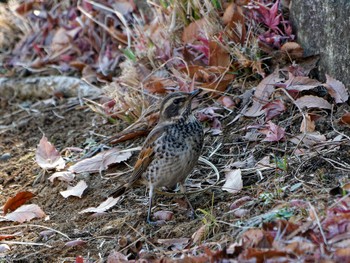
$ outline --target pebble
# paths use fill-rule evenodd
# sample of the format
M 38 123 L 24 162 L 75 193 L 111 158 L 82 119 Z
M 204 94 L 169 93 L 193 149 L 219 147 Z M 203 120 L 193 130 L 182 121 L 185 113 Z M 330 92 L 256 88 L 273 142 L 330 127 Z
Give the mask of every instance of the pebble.
M 0 161 L 6 161 L 10 159 L 12 157 L 10 153 L 5 153 L 0 156 Z

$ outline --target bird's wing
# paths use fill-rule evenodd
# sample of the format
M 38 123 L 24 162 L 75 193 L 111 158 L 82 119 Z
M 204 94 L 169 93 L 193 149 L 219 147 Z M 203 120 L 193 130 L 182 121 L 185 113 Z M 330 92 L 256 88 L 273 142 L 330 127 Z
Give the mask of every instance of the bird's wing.
M 146 170 L 149 165 L 152 161 L 154 157 L 155 153 L 155 141 L 163 135 L 166 129 L 166 125 L 157 125 L 151 132 L 146 139 L 143 147 L 140 153 L 139 154 L 138 159 L 134 166 L 134 170 L 132 175 L 127 185 L 130 186 L 136 182 Z

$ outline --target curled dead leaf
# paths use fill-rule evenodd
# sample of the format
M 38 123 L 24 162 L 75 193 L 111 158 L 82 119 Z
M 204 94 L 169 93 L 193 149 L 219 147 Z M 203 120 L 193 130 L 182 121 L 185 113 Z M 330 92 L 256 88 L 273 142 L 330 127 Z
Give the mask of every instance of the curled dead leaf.
M 34 197 L 34 194 L 28 191 L 23 191 L 25 192 L 21 192 L 17 193 L 14 197 L 8 199 L 3 208 L 4 214 L 6 214 L 10 211 L 15 211 L 15 210 L 33 197 Z
M 80 180 L 74 187 L 70 186 L 68 186 L 67 190 L 59 192 L 64 198 L 68 198 L 70 196 L 75 196 L 81 198 L 83 193 L 88 186 L 87 185 L 85 182 L 86 181 Z
M 65 165 L 65 162 L 55 147 L 48 141 L 47 137 L 43 135 L 36 150 L 36 161 L 39 166 L 44 169 L 63 169 Z
M 339 122 L 341 124 L 345 124 L 350 125 L 350 113 L 344 113 Z
M 111 208 L 115 205 L 117 204 L 120 199 L 120 197 L 116 198 L 110 197 L 108 199 L 103 202 L 97 207 L 90 207 L 79 212 L 79 214 L 92 212 L 95 213 L 101 213 L 106 211 Z

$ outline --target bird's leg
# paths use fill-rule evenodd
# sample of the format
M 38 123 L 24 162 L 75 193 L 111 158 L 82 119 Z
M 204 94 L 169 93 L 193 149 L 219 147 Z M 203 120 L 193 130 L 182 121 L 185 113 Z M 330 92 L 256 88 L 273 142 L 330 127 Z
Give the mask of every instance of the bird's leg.
M 153 225 L 157 224 L 155 223 L 157 222 L 151 221 L 151 214 L 152 204 L 154 193 L 154 187 L 151 185 L 150 184 L 149 191 L 149 204 L 147 218 L 147 223 Z
M 195 211 L 186 194 L 186 189 L 184 185 L 182 184 L 184 183 L 179 183 L 180 187 L 181 194 L 182 192 L 184 196 L 186 201 L 187 202 L 189 207 L 191 211 L 190 218 L 194 219 L 196 215 L 195 212 Z

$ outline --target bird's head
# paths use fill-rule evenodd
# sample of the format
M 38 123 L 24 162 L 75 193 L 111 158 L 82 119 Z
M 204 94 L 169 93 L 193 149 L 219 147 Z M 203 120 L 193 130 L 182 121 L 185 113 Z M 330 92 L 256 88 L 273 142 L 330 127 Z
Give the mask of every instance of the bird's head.
M 187 118 L 191 113 L 191 103 L 194 97 L 196 97 L 202 90 L 203 89 L 198 89 L 190 93 L 180 92 L 176 92 L 168 94 L 163 100 L 161 104 L 160 111 L 160 122 L 174 119 L 178 119 L 182 118 L 187 119 Z

